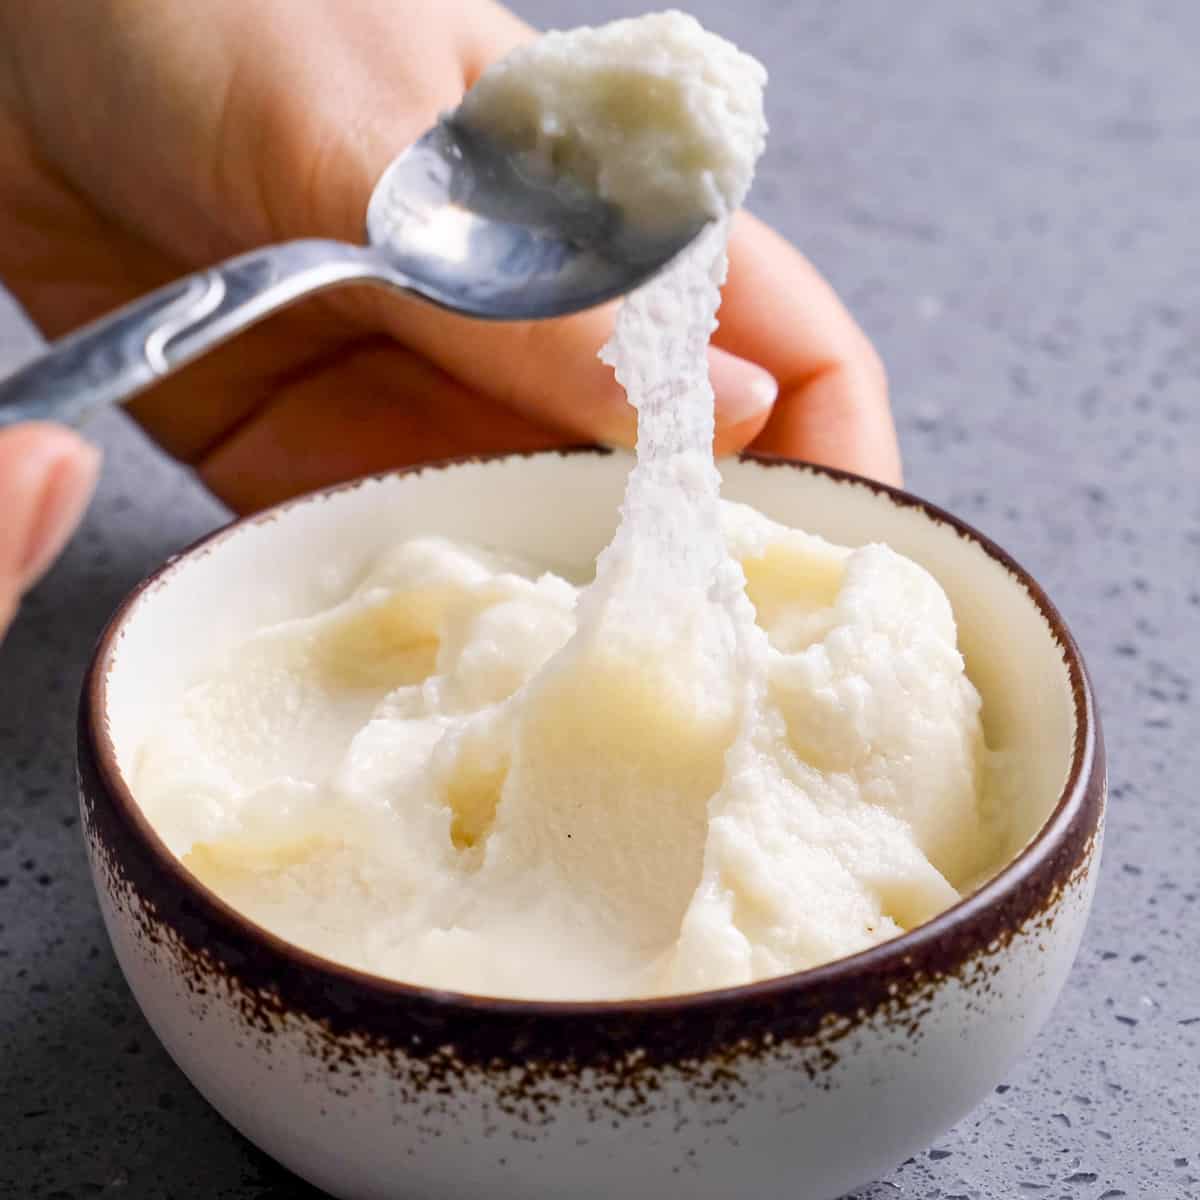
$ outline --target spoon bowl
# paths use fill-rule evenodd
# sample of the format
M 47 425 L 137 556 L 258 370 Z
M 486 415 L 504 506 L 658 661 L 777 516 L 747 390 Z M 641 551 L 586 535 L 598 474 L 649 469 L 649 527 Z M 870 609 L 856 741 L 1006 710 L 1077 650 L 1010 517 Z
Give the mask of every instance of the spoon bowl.
M 594 307 L 628 292 L 655 274 L 693 240 L 705 223 L 693 221 L 667 233 L 645 233 L 627 223 L 620 210 L 568 178 L 538 172 L 505 153 L 495 142 L 447 119 L 437 125 L 389 165 L 373 191 L 367 214 L 367 238 L 425 299 L 459 313 L 487 320 L 526 320 L 552 318 Z

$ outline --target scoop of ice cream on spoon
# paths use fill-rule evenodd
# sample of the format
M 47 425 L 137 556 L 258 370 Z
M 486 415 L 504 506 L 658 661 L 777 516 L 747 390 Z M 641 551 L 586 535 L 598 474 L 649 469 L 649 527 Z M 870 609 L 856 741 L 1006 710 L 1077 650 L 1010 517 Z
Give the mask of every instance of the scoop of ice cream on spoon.
M 401 291 L 458 313 L 492 321 L 552 318 L 588 309 L 636 288 L 668 264 L 716 214 L 738 207 L 748 186 L 762 140 L 728 138 L 729 115 L 712 111 L 713 97 L 738 91 L 705 86 L 713 69 L 747 70 L 748 59 L 680 13 L 653 16 L 655 38 L 646 38 L 644 22 L 620 22 L 577 36 L 549 34 L 488 69 L 457 111 L 445 117 L 387 167 L 372 193 L 367 212 L 365 246 L 326 239 L 304 239 L 260 248 L 174 282 L 54 343 L 45 354 L 0 384 L 0 425 L 29 419 L 77 420 L 97 406 L 123 402 L 272 313 L 318 291 L 357 282 Z

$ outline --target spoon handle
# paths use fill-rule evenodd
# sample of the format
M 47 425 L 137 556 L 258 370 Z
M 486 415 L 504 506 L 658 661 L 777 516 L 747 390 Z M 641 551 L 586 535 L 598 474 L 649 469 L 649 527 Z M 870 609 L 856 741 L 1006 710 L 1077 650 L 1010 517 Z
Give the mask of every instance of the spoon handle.
M 0 382 L 0 426 L 27 420 L 78 421 L 100 405 L 120 404 L 261 319 L 303 297 L 339 284 L 360 280 L 404 286 L 405 282 L 372 250 L 333 240 L 305 239 L 263 247 L 175 281 L 87 325 L 50 345 L 43 355 Z

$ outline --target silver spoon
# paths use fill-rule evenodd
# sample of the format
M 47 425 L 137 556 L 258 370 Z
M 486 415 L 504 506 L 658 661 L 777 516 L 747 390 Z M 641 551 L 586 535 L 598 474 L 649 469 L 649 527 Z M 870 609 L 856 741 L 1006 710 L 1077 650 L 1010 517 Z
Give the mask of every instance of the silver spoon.
M 693 239 L 704 223 L 693 221 L 665 235 L 647 236 L 628 226 L 618 211 L 569 179 L 536 176 L 489 141 L 446 118 L 390 164 L 373 190 L 366 217 L 367 246 L 326 239 L 306 239 L 263 247 L 175 281 L 53 343 L 43 355 L 0 383 L 0 425 L 34 418 L 76 422 L 97 406 L 122 403 L 249 326 L 307 295 L 344 284 L 374 284 L 411 294 L 454 312 L 486 320 L 526 320 L 556 317 L 589 308 L 629 291 L 658 271 Z

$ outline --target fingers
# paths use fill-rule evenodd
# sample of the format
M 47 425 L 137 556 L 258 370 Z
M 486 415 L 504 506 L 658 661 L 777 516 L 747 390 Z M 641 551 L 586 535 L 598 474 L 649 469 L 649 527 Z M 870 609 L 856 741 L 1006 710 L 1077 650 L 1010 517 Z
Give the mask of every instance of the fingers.
M 730 275 L 712 361 L 718 452 L 737 450 L 753 439 L 757 447 L 832 464 L 898 482 L 900 467 L 882 370 L 872 348 L 827 284 L 792 246 L 750 217 L 736 222 Z M 535 424 L 556 429 L 574 438 L 630 445 L 636 424 L 611 371 L 595 357 L 613 327 L 611 307 L 561 320 L 520 325 L 489 325 L 455 318 L 415 301 L 359 294 L 333 299 L 368 330 L 387 333 L 469 389 Z M 324 194 L 336 191 L 343 200 L 331 210 L 316 204 L 310 211 L 332 214 L 315 226 L 345 236 L 364 210 L 372 187 L 410 129 L 399 129 L 384 98 L 392 85 L 387 72 L 377 72 L 370 85 L 379 89 L 379 102 L 361 107 L 379 116 L 355 127 L 356 137 L 320 139 L 339 150 L 323 159 L 326 169 L 314 174 Z M 447 6 L 447 22 L 457 30 L 458 91 L 471 84 L 488 64 L 531 35 L 526 27 L 493 4 L 458 1 Z M 440 75 L 443 106 L 454 88 Z M 427 103 L 422 120 L 435 114 Z
M 754 448 L 842 468 L 898 485 L 901 480 L 901 467 L 884 372 L 875 351 L 828 284 L 790 243 L 749 214 L 741 213 L 736 220 L 730 248 L 730 271 L 724 290 L 715 342 L 725 350 L 761 365 L 779 381 L 779 397 L 766 427 L 754 442 Z
M 353 301 L 367 326 L 386 333 L 425 358 L 473 392 L 537 425 L 555 428 L 574 441 L 593 441 L 631 447 L 636 438 L 636 417 L 610 367 L 601 362 L 597 354 L 612 332 L 615 308 L 611 305 L 567 318 L 541 322 L 490 324 L 456 317 L 416 301 L 360 293 Z M 715 398 L 716 446 L 722 454 L 744 447 L 763 429 L 778 390 L 770 371 L 723 348 L 710 349 L 710 368 Z
M 81 517 L 92 494 L 99 471 L 100 454 L 68 430 L 49 425 L 31 424 L 0 431 L 0 633 L 8 624 L 20 596 L 38 580 L 64 546 Z
M 471 0 L 469 7 L 469 18 L 462 23 L 463 40 L 459 50 L 464 72 L 465 88 L 471 88 L 486 68 L 519 46 L 528 42 L 537 34 L 535 30 L 494 0 Z
M 361 332 L 340 318 L 317 298 L 301 304 L 284 314 L 242 333 L 233 341 L 191 363 L 127 403 L 126 410 L 174 457 L 194 465 L 233 431 L 247 422 L 285 386 L 327 361 L 348 341 L 361 336 Z
M 418 301 L 360 292 L 330 297 L 341 311 L 354 315 L 367 329 L 385 333 L 423 356 L 478 396 L 487 398 L 538 425 L 556 428 L 572 439 L 631 446 L 636 438 L 636 419 L 610 369 L 599 361 L 598 352 L 611 333 L 615 306 L 546 322 L 493 324 L 457 318 Z M 337 148 L 318 177 L 322 188 L 342 196 L 340 205 L 310 207 L 326 214 L 318 224 L 324 231 L 355 237 L 375 181 L 414 131 L 398 128 L 383 90 L 394 87 L 389 76 L 378 79 L 379 100 L 365 108 L 381 116 L 356 126 L 354 138 L 329 138 Z M 742 448 L 762 430 L 777 390 L 769 371 L 724 349 L 711 355 L 717 449 L 723 453 Z M 487 65 L 533 35 L 529 27 L 489 0 L 447 3 L 444 20 L 455 30 L 459 75 L 449 104 L 442 93 L 442 107 L 452 107 Z M 423 120 L 432 122 L 438 110 L 428 103 Z
M 198 469 L 203 480 L 224 501 L 239 512 L 253 511 L 314 488 L 395 467 L 466 455 L 553 448 L 579 439 L 535 424 L 474 393 L 419 356 L 379 336 L 345 349 L 277 390 L 270 402 L 207 455 Z
M 330 478 L 318 462 L 337 458 L 334 474 L 418 457 L 415 446 L 430 454 L 509 446 L 485 435 L 474 408 L 484 408 L 492 424 L 524 446 L 530 437 L 632 444 L 637 426 L 622 391 L 596 354 L 612 329 L 611 307 L 550 323 L 492 325 L 455 318 L 421 303 L 357 289 L 329 294 L 327 312 L 337 313 L 362 335 L 386 334 L 429 365 L 419 390 L 472 406 L 472 419 L 457 430 L 437 426 L 428 436 L 410 420 L 422 403 L 402 380 L 385 381 L 378 361 L 368 374 L 377 393 L 358 397 L 351 383 L 316 385 L 310 365 L 289 351 L 278 359 L 293 376 L 278 394 L 272 381 L 230 403 L 223 418 L 243 423 L 205 462 L 215 487 L 243 508 Z M 247 226 L 255 238 L 320 233 L 357 239 L 371 189 L 393 156 L 457 99 L 487 64 L 530 35 L 527 28 L 495 5 L 478 0 L 417 0 L 415 6 L 446 35 L 418 53 L 384 10 L 366 6 L 355 21 L 334 20 L 333 10 L 306 9 L 310 55 L 288 58 L 288 72 L 313 83 L 303 104 L 251 84 L 279 73 L 270 46 L 255 51 L 226 97 L 238 139 L 221 160 L 231 165 L 225 193 L 261 214 L 262 228 Z M 723 454 L 749 444 L 897 481 L 900 470 L 882 372 L 870 346 L 824 281 L 791 246 L 749 217 L 737 222 L 729 281 L 711 361 L 716 404 L 716 448 Z M 385 439 L 295 446 L 295 482 L 281 465 L 274 484 L 261 488 L 236 479 L 231 463 L 253 443 L 265 454 L 295 438 L 299 417 L 259 414 L 256 402 L 266 392 L 279 397 L 268 410 L 278 409 L 284 396 L 327 396 L 350 411 L 371 408 L 364 425 L 409 438 L 409 449 L 394 449 Z M 167 439 L 178 453 L 195 458 L 213 446 L 211 421 L 196 419 Z M 417 374 L 412 356 L 403 360 L 405 379 Z M 312 421 L 326 402 L 303 406 Z M 154 426 L 149 402 L 142 417 Z M 380 416 L 379 394 L 390 398 Z
M 713 344 L 708 350 L 710 380 L 715 396 L 715 426 L 714 449 L 717 455 L 735 453 L 745 448 L 763 432 L 768 423 L 779 392 L 778 384 L 773 375 L 754 363 Z

